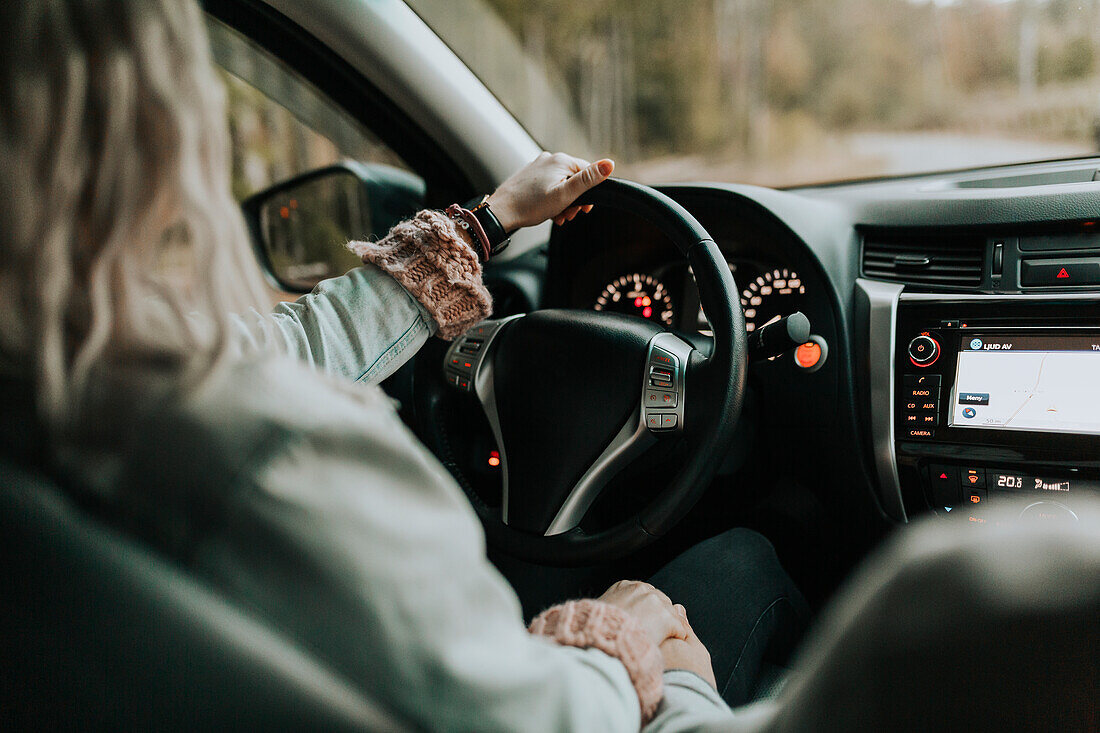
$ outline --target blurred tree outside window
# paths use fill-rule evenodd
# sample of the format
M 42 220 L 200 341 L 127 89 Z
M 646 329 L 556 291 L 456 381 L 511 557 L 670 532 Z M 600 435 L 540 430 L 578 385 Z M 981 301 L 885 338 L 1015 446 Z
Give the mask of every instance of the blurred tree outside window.
M 240 199 L 293 176 L 345 159 L 386 164 L 406 170 L 412 170 L 378 138 L 295 72 L 252 41 L 219 21 L 208 17 L 207 22 L 214 59 L 227 88 L 228 114 L 232 148 L 232 178 L 234 194 Z
M 1077 156 L 1097 152 L 1100 125 L 1100 0 L 631 0 L 405 0 L 473 70 L 544 147 L 615 157 L 621 174 L 652 182 L 684 180 L 737 181 L 779 186 Z

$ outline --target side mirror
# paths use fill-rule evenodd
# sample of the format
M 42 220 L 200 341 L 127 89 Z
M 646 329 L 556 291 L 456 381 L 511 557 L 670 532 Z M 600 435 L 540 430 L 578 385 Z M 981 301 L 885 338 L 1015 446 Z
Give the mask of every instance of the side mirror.
M 345 246 L 348 241 L 383 237 L 394 224 L 423 208 L 426 182 L 413 174 L 386 165 L 344 162 L 308 172 L 273 186 L 246 199 L 241 205 L 262 266 L 280 288 L 290 292 L 308 292 L 320 281 L 343 274 L 362 263 Z

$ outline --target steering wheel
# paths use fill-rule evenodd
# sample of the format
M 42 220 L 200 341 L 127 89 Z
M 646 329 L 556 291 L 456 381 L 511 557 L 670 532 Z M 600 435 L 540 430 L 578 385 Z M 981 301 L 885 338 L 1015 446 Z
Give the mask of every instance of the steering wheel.
M 640 184 L 610 178 L 589 191 L 575 202 L 629 211 L 651 223 L 671 239 L 693 270 L 703 309 L 713 329 L 713 351 L 707 358 L 679 337 L 641 318 L 593 311 L 553 309 L 482 322 L 452 343 L 441 367 L 451 387 L 477 395 L 499 449 L 503 481 L 502 507 L 488 507 L 458 474 L 493 546 L 520 559 L 548 565 L 584 565 L 620 558 L 658 539 L 682 519 L 704 492 L 729 445 L 740 414 L 745 387 L 747 334 L 733 276 L 717 245 L 696 219 L 668 196 Z M 606 529 L 586 533 L 579 522 L 610 479 L 659 440 L 684 439 L 686 448 L 682 464 L 672 481 L 643 510 Z M 449 450 L 440 420 L 429 417 L 425 439 L 439 455 Z M 442 400 L 427 398 L 418 384 L 418 413 L 441 409 Z M 460 473 L 455 463 L 444 458 L 453 473 Z M 440 364 L 431 365 L 437 385 Z

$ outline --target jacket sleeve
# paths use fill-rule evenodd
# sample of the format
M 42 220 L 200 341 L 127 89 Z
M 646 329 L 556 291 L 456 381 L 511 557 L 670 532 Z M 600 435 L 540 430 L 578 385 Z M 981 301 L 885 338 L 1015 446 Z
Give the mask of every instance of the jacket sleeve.
M 654 717 L 644 729 L 644 733 L 671 733 L 679 731 L 709 730 L 711 726 L 721 730 L 733 730 L 724 725 L 734 721 L 734 714 L 717 692 L 697 674 L 683 670 L 671 670 L 664 673 L 664 684 L 665 696 Z
M 482 270 L 476 254 L 446 215 L 427 209 L 394 227 L 386 237 L 376 242 L 351 242 L 347 246 L 365 262 L 364 266 L 320 283 L 312 292 L 293 303 L 281 303 L 267 316 L 254 311 L 235 320 L 244 345 L 260 352 L 273 346 L 327 372 L 374 385 L 393 373 L 415 353 L 433 333 L 450 340 L 491 314 L 491 299 L 482 282 Z
M 342 276 L 319 283 L 313 291 L 294 302 L 278 304 L 269 315 L 254 311 L 235 318 L 235 325 L 247 351 L 275 351 L 289 354 L 325 372 L 363 383 L 378 384 L 414 356 L 438 327 L 425 308 L 392 277 L 374 265 L 365 265 Z
M 273 425 L 270 450 L 241 472 L 217 531 L 199 545 L 193 557 L 199 571 L 229 595 L 238 599 L 412 727 L 443 731 L 638 731 L 641 721 L 638 697 L 622 662 L 598 650 L 564 647 L 526 633 L 519 602 L 506 581 L 487 560 L 481 526 L 462 492 L 398 419 L 380 391 L 342 388 L 314 389 L 299 380 L 286 410 L 285 423 Z M 250 374 L 254 390 L 267 393 L 282 389 Z

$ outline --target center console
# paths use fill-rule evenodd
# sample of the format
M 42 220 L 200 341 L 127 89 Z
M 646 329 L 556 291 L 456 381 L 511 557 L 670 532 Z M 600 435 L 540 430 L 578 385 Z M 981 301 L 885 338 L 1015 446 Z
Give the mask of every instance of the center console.
M 976 524 L 987 523 L 992 509 L 1008 509 L 1021 516 L 1050 521 L 1074 521 L 1091 508 L 1085 498 L 1100 499 L 1100 294 L 1032 295 L 945 295 L 910 293 L 885 283 L 870 283 L 869 291 L 871 408 L 876 465 L 884 510 L 903 518 L 930 511 Z

